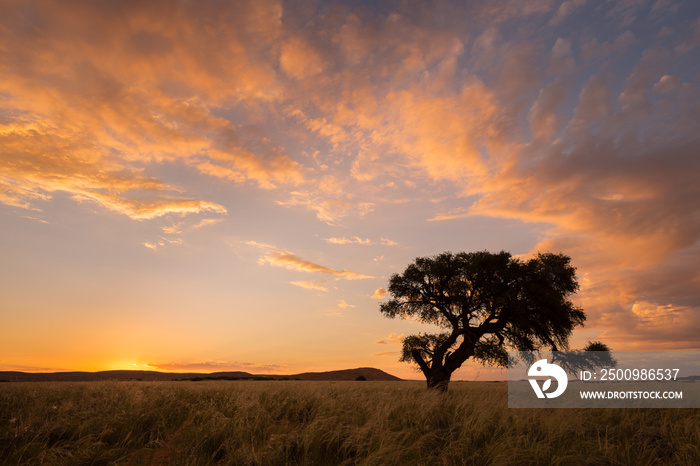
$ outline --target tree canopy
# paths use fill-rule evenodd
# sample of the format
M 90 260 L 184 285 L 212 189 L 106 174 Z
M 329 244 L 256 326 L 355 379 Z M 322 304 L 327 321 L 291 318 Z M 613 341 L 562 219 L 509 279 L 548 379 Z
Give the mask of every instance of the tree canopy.
M 401 273 L 390 276 L 388 290 L 392 298 L 380 305 L 380 310 L 386 317 L 395 318 L 414 319 L 422 323 L 433 324 L 442 329 L 441 333 L 412 335 L 404 338 L 401 360 L 416 363 L 425 376 L 429 387 L 446 389 L 452 373 L 470 357 L 485 364 L 507 367 L 509 350 L 526 351 L 552 350 L 559 351 L 568 349 L 568 342 L 574 328 L 583 324 L 586 318 L 584 312 L 570 301 L 569 297 L 578 290 L 575 267 L 571 266 L 569 257 L 562 254 L 542 253 L 529 260 L 521 260 L 504 251 L 497 253 L 481 251 L 468 253 L 443 253 L 436 256 L 418 258 Z

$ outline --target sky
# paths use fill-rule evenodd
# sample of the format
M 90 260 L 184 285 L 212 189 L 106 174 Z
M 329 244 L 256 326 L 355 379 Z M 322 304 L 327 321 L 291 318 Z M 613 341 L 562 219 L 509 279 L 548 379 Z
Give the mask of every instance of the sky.
M 700 4 L 694 0 L 318 1 L 210 1 L 4 0 L 0 8 L 0 370 L 45 371 L 131 369 L 210 372 L 228 370 L 281 374 L 372 366 L 406 378 L 422 378 L 410 365 L 398 362 L 401 337 L 432 329 L 412 321 L 385 319 L 379 311 L 390 278 L 417 258 L 449 251 L 506 251 L 523 258 L 540 251 L 569 254 L 582 287 L 573 299 L 587 314 L 586 326 L 573 332 L 572 349 L 600 339 L 617 351 L 700 349 Z M 492 370 L 468 363 L 453 378 L 487 379 Z

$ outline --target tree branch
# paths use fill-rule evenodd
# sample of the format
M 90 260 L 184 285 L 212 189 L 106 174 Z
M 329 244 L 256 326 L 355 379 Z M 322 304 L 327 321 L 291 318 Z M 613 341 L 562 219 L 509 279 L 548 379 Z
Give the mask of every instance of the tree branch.
M 421 353 L 422 352 L 418 349 L 411 350 L 411 355 L 418 365 L 421 370 L 427 378 L 430 373 L 430 369 L 427 363 L 423 359 Z

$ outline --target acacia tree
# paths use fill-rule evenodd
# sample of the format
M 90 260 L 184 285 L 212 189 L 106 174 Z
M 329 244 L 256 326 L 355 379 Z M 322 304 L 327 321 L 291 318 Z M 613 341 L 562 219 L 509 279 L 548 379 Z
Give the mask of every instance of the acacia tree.
M 570 266 L 570 258 L 562 254 L 543 253 L 527 261 L 519 260 L 507 252 L 494 253 L 483 251 L 453 254 L 449 251 L 433 257 L 417 258 L 403 273 L 391 275 L 388 288 L 392 298 L 380 306 L 380 311 L 389 318 L 410 318 L 440 327 L 444 331 L 434 334 L 422 333 L 405 337 L 400 361 L 416 363 L 426 378 L 428 387 L 446 390 L 453 372 L 470 358 L 485 364 L 508 367 L 508 349 L 520 351 L 567 350 L 569 338 L 574 328 L 585 321 L 586 315 L 567 298 L 578 290 L 574 267 Z

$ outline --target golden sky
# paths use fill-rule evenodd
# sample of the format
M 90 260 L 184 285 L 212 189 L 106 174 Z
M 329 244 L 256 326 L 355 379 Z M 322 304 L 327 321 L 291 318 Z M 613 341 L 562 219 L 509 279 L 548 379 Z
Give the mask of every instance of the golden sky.
M 427 330 L 414 322 L 386 320 L 378 311 L 390 274 L 400 272 L 416 257 L 450 251 L 503 250 L 524 256 L 540 250 L 570 254 L 582 287 L 575 300 L 588 314 L 587 326 L 574 333 L 573 347 L 598 338 L 618 349 L 699 349 L 700 319 L 700 7 L 694 0 L 533 1 L 168 1 L 6 0 L 0 4 L 0 314 L 0 370 L 92 370 L 125 368 L 282 373 L 374 366 L 403 377 L 420 378 L 408 365 L 397 363 L 401 336 Z M 490 371 L 468 366 L 457 377 L 483 377 Z

